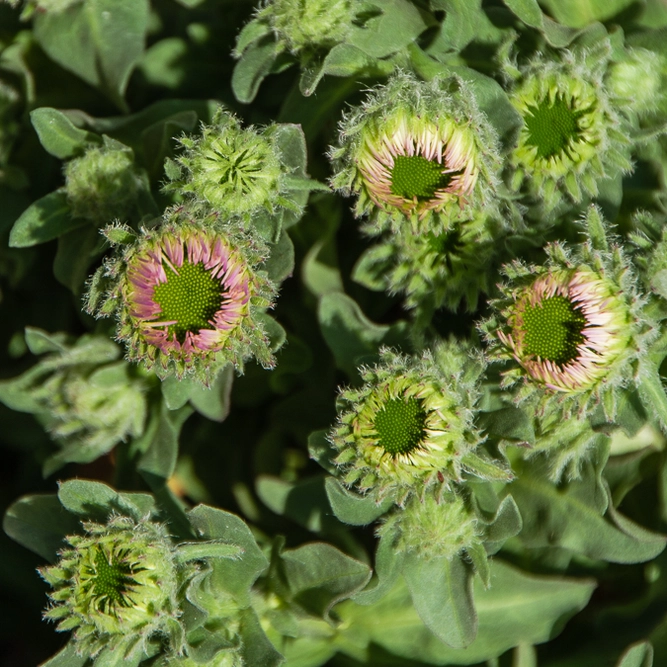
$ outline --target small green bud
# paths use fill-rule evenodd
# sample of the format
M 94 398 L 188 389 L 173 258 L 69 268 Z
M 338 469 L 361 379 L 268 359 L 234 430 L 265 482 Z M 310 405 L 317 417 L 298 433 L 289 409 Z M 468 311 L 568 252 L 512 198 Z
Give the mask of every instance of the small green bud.
M 257 19 L 268 22 L 272 28 L 278 44 L 294 54 L 304 51 L 314 51 L 322 49 L 328 49 L 345 40 L 351 30 L 354 16 L 354 2 L 350 0 L 271 0 L 257 13 Z
M 66 190 L 67 200 L 74 217 L 82 218 L 99 225 L 118 219 L 124 220 L 132 214 L 140 187 L 140 179 L 134 164 L 132 151 L 128 147 L 121 148 L 104 146 L 89 148 L 84 155 L 67 162 L 65 166 Z
M 124 651 L 126 656 L 145 651 L 150 640 L 161 638 L 175 653 L 182 650 L 184 634 L 180 619 L 181 613 L 178 602 L 180 578 L 173 555 L 173 546 L 163 525 L 147 520 L 136 522 L 128 517 L 113 516 L 106 525 L 90 522 L 83 523 L 85 534 L 68 536 L 66 540 L 70 548 L 61 551 L 57 565 L 40 568 L 41 575 L 54 589 L 50 596 L 53 605 L 45 611 L 45 618 L 56 621 L 60 631 L 72 630 L 77 653 L 94 657 L 104 649 Z
M 428 488 L 447 486 L 460 481 L 464 471 L 486 478 L 478 464 L 481 459 L 474 453 L 484 438 L 473 424 L 474 406 L 478 397 L 478 381 L 483 367 L 453 342 L 438 347 L 434 353 L 426 352 L 421 359 L 403 356 L 386 349 L 381 352 L 380 364 L 360 370 L 364 385 L 358 389 L 347 388 L 341 391 L 338 401 L 339 407 L 338 425 L 331 431 L 329 438 L 338 453 L 335 461 L 339 467 L 342 480 L 347 486 L 372 495 L 378 503 L 388 497 L 402 506 L 411 495 L 422 496 Z
M 441 498 L 433 493 L 428 493 L 420 498 L 413 498 L 403 510 L 389 514 L 377 531 L 380 537 L 391 536 L 395 550 L 399 553 L 411 553 L 425 559 L 444 557 L 450 560 L 464 554 L 466 550 L 482 545 L 483 528 L 480 524 L 474 511 L 462 497 L 454 493 L 444 494 Z

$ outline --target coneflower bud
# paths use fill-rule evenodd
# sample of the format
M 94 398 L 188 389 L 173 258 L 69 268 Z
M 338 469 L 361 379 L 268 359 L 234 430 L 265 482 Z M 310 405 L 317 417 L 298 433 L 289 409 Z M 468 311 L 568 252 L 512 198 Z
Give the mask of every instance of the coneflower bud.
M 352 192 L 358 195 L 356 210 L 357 216 L 370 216 L 369 231 L 377 233 L 385 228 L 400 229 L 407 219 L 415 231 L 432 231 L 437 234 L 449 228 L 467 206 L 490 203 L 495 193 L 499 163 L 497 138 L 494 130 L 479 110 L 470 87 L 458 77 L 423 82 L 406 73 L 397 73 L 384 85 L 371 92 L 364 103 L 346 116 L 340 126 L 340 145 L 331 151 L 335 172 L 331 185 L 347 194 Z
M 121 250 L 116 258 L 108 261 L 93 285 L 108 276 L 110 284 L 104 303 L 99 308 L 91 290 L 88 308 L 100 316 L 116 313 L 118 320 L 118 338 L 127 344 L 129 358 L 157 371 L 160 376 L 193 374 L 205 382 L 222 363 L 230 362 L 240 369 L 244 360 L 253 356 L 267 367 L 273 364 L 268 338 L 255 317 L 258 311 L 271 305 L 276 288 L 257 267 L 264 256 L 250 241 L 228 229 L 216 231 L 215 220 L 199 222 L 182 209 L 168 211 L 166 223 L 158 229 L 147 231 Z
M 385 349 L 377 366 L 362 369 L 363 386 L 358 389 L 346 388 L 340 392 L 338 425 L 330 432 L 330 441 L 339 454 L 335 460 L 344 484 L 363 493 L 369 493 L 378 503 L 389 497 L 401 506 L 412 494 L 421 495 L 430 487 L 446 487 L 461 480 L 465 471 L 482 477 L 507 478 L 507 471 L 475 452 L 484 439 L 473 423 L 473 409 L 478 397 L 477 383 L 483 367 L 453 343 L 439 347 L 434 354 L 426 352 L 421 359 L 403 356 Z

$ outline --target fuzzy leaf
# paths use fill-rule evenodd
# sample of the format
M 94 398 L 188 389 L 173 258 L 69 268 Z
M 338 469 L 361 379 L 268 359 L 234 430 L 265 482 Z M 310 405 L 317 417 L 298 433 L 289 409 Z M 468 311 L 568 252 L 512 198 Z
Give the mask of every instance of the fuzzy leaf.
M 33 203 L 25 210 L 14 224 L 10 234 L 9 243 L 10 247 L 21 248 L 44 243 L 60 236 L 70 231 L 89 224 L 86 220 L 72 217 L 64 189 L 59 189 L 42 197 Z
M 559 23 L 572 28 L 583 28 L 597 21 L 604 21 L 621 12 L 633 4 L 634 0 L 543 0 L 543 4 L 547 10 Z
M 477 619 L 472 596 L 471 573 L 458 556 L 451 561 L 443 557 L 427 559 L 409 553 L 402 570 L 411 593 L 415 609 L 425 624 L 434 635 L 453 648 L 465 648 L 474 640 L 477 630 Z
M 204 387 L 198 384 L 190 391 L 190 403 L 198 413 L 216 422 L 223 422 L 229 414 L 231 394 L 234 377 L 234 370 L 232 364 L 227 364 L 222 368 L 209 388 Z
M 75 641 L 70 641 L 62 650 L 45 662 L 40 665 L 40 667 L 82 667 L 89 659 L 87 655 L 78 655 L 75 649 Z
M 494 558 L 490 562 L 491 584 L 487 590 L 477 577 L 474 583 L 474 599 L 479 622 L 476 639 L 465 649 L 454 649 L 443 644 L 422 622 L 411 602 L 408 587 L 400 580 L 391 592 L 370 608 L 348 603 L 336 609 L 343 621 L 369 636 L 369 640 L 400 657 L 439 665 L 462 664 L 474 664 L 495 658 L 514 646 L 522 644 L 539 644 L 555 637 L 562 629 L 566 621 L 586 605 L 595 587 L 595 582 L 589 579 L 577 579 L 529 575 Z
M 35 15 L 34 34 L 41 47 L 56 62 L 103 92 L 122 109 L 126 108 L 123 98 L 131 73 L 144 52 L 144 43 L 149 17 L 149 0 L 89 0 L 59 12 L 43 12 Z
M 249 528 L 239 517 L 228 512 L 204 505 L 199 505 L 188 512 L 188 517 L 199 538 L 206 540 L 221 540 L 230 545 L 237 545 L 244 553 L 238 561 L 218 559 L 215 565 L 216 581 L 221 582 L 222 587 L 235 596 L 240 604 L 246 604 L 249 600 L 249 589 L 258 577 L 268 566 L 268 561 L 258 546 Z
M 241 622 L 239 632 L 241 639 L 241 654 L 244 665 L 255 665 L 265 667 L 277 667 L 284 661 L 283 657 L 275 648 L 266 636 L 259 621 L 253 609 L 249 608 L 241 611 Z
M 290 237 L 284 230 L 276 243 L 270 245 L 270 255 L 264 266 L 269 278 L 276 284 L 279 284 L 292 275 L 295 263 L 294 246 Z
M 59 487 L 58 498 L 63 507 L 74 514 L 87 518 L 106 520 L 111 512 L 116 512 L 130 516 L 136 519 L 144 517 L 143 510 L 132 501 L 133 494 L 126 495 L 118 492 L 105 484 L 96 481 L 75 479 L 62 482 Z
M 285 579 L 294 602 L 302 607 L 310 613 L 327 618 L 332 607 L 339 602 L 350 597 L 365 586 L 371 575 L 370 568 L 365 564 L 344 554 L 331 545 L 324 543 L 310 543 L 296 549 L 284 551 L 281 556 L 282 561 L 281 565 Z
M 54 562 L 58 551 L 64 547 L 63 539 L 66 535 L 75 533 L 80 530 L 80 522 L 63 507 L 56 495 L 37 495 L 25 496 L 16 501 L 7 509 L 3 521 L 3 528 L 6 534 L 18 543 L 43 557 L 50 562 Z
M 485 412 L 480 414 L 480 425 L 484 431 L 493 437 L 521 442 L 535 443 L 535 435 L 532 421 L 524 411 L 515 407 L 507 407 L 491 412 Z
M 338 366 L 351 377 L 355 377 L 359 363 L 368 361 L 368 357 L 375 357 L 381 345 L 398 345 L 405 340 L 407 326 L 405 322 L 400 321 L 392 325 L 378 325 L 368 320 L 357 303 L 344 293 L 332 292 L 323 295 L 319 303 L 318 317 L 324 338 L 334 355 Z
M 537 29 L 543 33 L 550 45 L 558 48 L 568 46 L 576 37 L 580 31 L 561 25 L 551 19 L 543 14 L 536 0 L 504 0 L 507 7 L 519 18 L 526 24 Z
M 92 142 L 100 142 L 100 136 L 77 128 L 63 112 L 50 107 L 42 107 L 31 111 L 30 119 L 42 145 L 48 153 L 62 160 L 70 159 L 84 153 L 87 145 Z
M 264 78 L 269 74 L 280 51 L 275 41 L 270 39 L 251 43 L 243 54 L 242 58 L 237 63 L 234 69 L 231 83 L 234 94 L 239 102 L 247 104 L 253 101 Z
M 395 550 L 394 539 L 392 535 L 383 534 L 380 539 L 376 551 L 374 565 L 374 577 L 370 583 L 372 584 L 354 595 L 352 599 L 359 605 L 370 605 L 374 604 L 390 591 L 398 579 L 402 571 L 405 558 L 405 554 Z
M 360 526 L 370 524 L 384 514 L 393 504 L 391 500 L 386 500 L 378 505 L 371 496 L 362 496 L 347 490 L 336 478 L 328 477 L 325 482 L 326 493 L 334 513 L 339 520 L 347 524 Z
M 381 5 L 382 14 L 371 18 L 364 23 L 363 27 L 354 27 L 348 42 L 370 56 L 376 58 L 383 58 L 402 49 L 415 39 L 428 27 L 418 9 L 411 3 L 406 0 L 384 0 Z

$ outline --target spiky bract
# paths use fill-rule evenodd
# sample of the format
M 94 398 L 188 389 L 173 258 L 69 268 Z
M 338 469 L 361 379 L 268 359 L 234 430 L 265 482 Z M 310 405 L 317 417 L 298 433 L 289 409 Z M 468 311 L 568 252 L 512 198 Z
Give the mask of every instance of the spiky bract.
M 269 22 L 275 36 L 277 44 L 295 54 L 305 51 L 313 51 L 328 49 L 345 40 L 353 27 L 354 11 L 354 0 L 269 0 L 257 14 L 257 20 Z
M 464 298 L 469 312 L 476 309 L 480 293 L 488 292 L 491 285 L 495 261 L 504 231 L 503 224 L 494 217 L 489 217 L 480 212 L 469 219 L 463 220 L 454 228 L 440 234 L 433 233 L 415 234 L 408 228 L 384 236 L 381 242 L 371 247 L 360 259 L 353 273 L 355 279 L 371 288 L 385 290 L 392 294 L 404 294 L 406 307 L 413 309 L 422 306 L 437 308 L 443 306 L 455 311 Z
M 179 138 L 179 142 L 185 149 L 176 159 L 177 169 L 172 173 L 172 169 L 166 169 L 171 181 L 165 186 L 165 190 L 183 195 L 194 204 L 203 202 L 222 217 L 239 216 L 247 221 L 261 209 L 273 213 L 280 205 L 294 208 L 294 204 L 283 197 L 285 186 L 282 179 L 291 170 L 282 163 L 280 153 L 274 141 L 275 126 L 259 129 L 252 127 L 243 128 L 239 119 L 229 112 L 218 109 L 211 125 L 202 125 L 201 135 L 197 137 L 184 135 Z
M 483 528 L 478 521 L 475 511 L 460 494 L 450 493 L 440 495 L 433 493 L 427 493 L 420 497 L 413 497 L 403 511 L 390 513 L 378 529 L 378 536 L 391 538 L 396 553 L 411 553 L 426 559 L 443 557 L 449 560 L 463 554 L 466 550 L 481 547 L 483 539 Z
M 257 266 L 266 258 L 265 249 L 227 224 L 221 229 L 216 214 L 200 220 L 183 207 L 166 211 L 164 225 L 154 230 L 142 230 L 140 237 L 121 247 L 113 258 L 108 260 L 91 282 L 88 309 L 99 316 L 115 314 L 118 320 L 117 339 L 127 344 L 127 357 L 155 370 L 160 377 L 190 375 L 207 384 L 224 363 L 231 363 L 240 371 L 246 358 L 254 357 L 267 368 L 274 364 L 267 336 L 257 315 L 271 305 L 276 292 L 275 286 Z M 109 282 L 104 298 L 100 294 L 99 284 Z
M 496 193 L 497 177 L 500 162 L 496 132 L 479 110 L 471 87 L 457 76 L 420 81 L 410 74 L 398 72 L 386 84 L 371 91 L 362 105 L 350 111 L 340 124 L 339 146 L 330 150 L 335 172 L 331 185 L 348 195 L 353 192 L 358 198 L 355 210 L 358 216 L 371 216 L 366 228 L 371 233 L 378 233 L 387 228 L 399 230 L 408 220 L 415 232 L 443 233 L 464 215 L 467 207 L 491 204 Z
M 608 46 L 606 51 L 602 46 L 593 53 L 562 51 L 560 59 L 538 56 L 521 69 L 519 79 L 510 93 L 510 99 L 524 121 L 518 139 L 518 144 L 510 156 L 513 168 L 512 185 L 516 190 L 525 182 L 530 192 L 542 199 L 548 209 L 555 208 L 564 192 L 575 202 L 581 202 L 586 195 L 593 197 L 598 194 L 598 180 L 632 170 L 630 129 L 621 111 L 622 104 L 604 84 L 603 77 L 609 58 Z
M 484 366 L 453 342 L 440 345 L 434 353 L 425 352 L 421 358 L 408 357 L 383 348 L 378 365 L 360 369 L 364 384 L 358 389 L 348 388 L 341 391 L 338 401 L 339 414 L 337 423 L 328 436 L 338 454 L 334 462 L 339 466 L 341 479 L 347 486 L 371 495 L 379 502 L 388 497 L 402 506 L 411 495 L 421 496 L 430 487 L 446 486 L 461 480 L 465 471 L 484 477 L 492 464 L 483 460 L 475 451 L 484 439 L 473 423 L 475 405 L 478 399 L 478 382 Z
M 497 315 L 480 325 L 490 344 L 490 357 L 499 360 L 514 360 L 519 366 L 504 373 L 506 386 L 523 379 L 518 401 L 533 396 L 545 409 L 552 399 L 568 412 L 586 413 L 601 401 L 608 419 L 615 416 L 618 391 L 632 383 L 640 360 L 657 334 L 656 323 L 644 308 L 645 302 L 637 288 L 635 275 L 623 249 L 606 230 L 598 209 L 590 207 L 586 216 L 588 240 L 572 249 L 559 241 L 545 247 L 547 259 L 543 266 L 527 265 L 517 260 L 503 269 L 509 281 L 501 287 L 502 297 L 492 302 Z
M 107 140 L 105 146 L 92 146 L 80 157 L 74 158 L 65 164 L 65 190 L 69 207 L 73 216 L 84 219 L 99 225 L 110 223 L 117 219 L 124 221 L 133 212 L 141 185 L 140 178 L 135 166 L 132 150 L 120 143 Z
M 92 522 L 84 522 L 85 534 L 67 536 L 69 547 L 61 551 L 57 564 L 39 569 L 42 576 L 55 589 L 49 596 L 53 604 L 45 612 L 45 618 L 58 622 L 58 631 L 72 630 L 77 653 L 94 657 L 104 649 L 121 652 L 126 658 L 147 651 L 149 641 L 158 638 L 177 654 L 182 650 L 184 639 L 177 594 L 180 583 L 170 539 L 163 525 L 147 520 L 136 522 L 128 517 L 112 516 L 106 525 Z

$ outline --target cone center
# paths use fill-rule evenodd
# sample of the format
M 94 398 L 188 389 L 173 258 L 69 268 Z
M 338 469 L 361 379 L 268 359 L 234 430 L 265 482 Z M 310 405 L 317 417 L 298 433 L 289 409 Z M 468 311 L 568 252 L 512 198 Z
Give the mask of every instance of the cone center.
M 574 111 L 560 95 L 553 100 L 544 99 L 538 106 L 529 106 L 529 113 L 525 119 L 526 126 L 528 133 L 527 143 L 535 147 L 540 158 L 551 158 L 563 152 L 571 142 L 575 141 L 579 133 L 579 126 L 578 119 L 583 113 Z
M 447 187 L 451 179 L 451 175 L 442 173 L 446 166 L 435 160 L 429 160 L 420 156 L 407 156 L 399 155 L 394 157 L 394 165 L 391 170 L 391 192 L 395 195 L 409 199 L 431 199 L 436 191 Z
M 406 399 L 397 398 L 388 400 L 377 414 L 373 425 L 378 435 L 378 444 L 389 454 L 393 456 L 409 453 L 420 446 L 425 436 L 426 413 L 418 399 L 412 398 Z
M 542 359 L 561 365 L 571 362 L 579 356 L 579 346 L 586 339 L 582 332 L 588 323 L 581 310 L 577 308 L 566 298 L 562 296 L 554 296 L 545 299 L 533 306 L 526 304 L 522 314 L 523 322 L 521 327 L 524 352 L 529 355 L 534 355 Z
M 179 341 L 183 342 L 187 332 L 197 333 L 202 329 L 212 328 L 210 322 L 220 308 L 223 297 L 223 287 L 220 283 L 202 263 L 195 264 L 185 261 L 181 266 L 176 268 L 177 273 L 165 266 L 167 281 L 156 286 L 154 290 L 153 298 L 162 310 L 161 319 L 176 322 L 169 327 L 169 331 L 174 333 Z
M 129 606 L 131 603 L 126 596 L 137 583 L 132 577 L 134 573 L 132 566 L 112 556 L 109 559 L 102 549 L 98 549 L 94 561 L 93 588 L 92 592 L 97 601 L 99 611 L 104 611 L 108 613 L 110 608 L 116 605 Z

